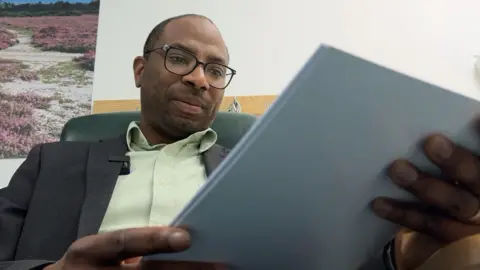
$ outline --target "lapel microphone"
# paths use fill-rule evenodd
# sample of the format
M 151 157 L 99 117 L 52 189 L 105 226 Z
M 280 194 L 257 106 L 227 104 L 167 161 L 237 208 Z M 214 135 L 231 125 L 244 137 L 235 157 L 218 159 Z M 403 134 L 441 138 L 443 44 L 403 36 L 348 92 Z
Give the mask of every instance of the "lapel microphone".
M 122 164 L 120 172 L 119 176 L 120 175 L 126 175 L 130 174 L 130 168 L 131 166 L 130 161 L 130 157 L 128 156 L 109 156 L 109 162 L 121 162 Z

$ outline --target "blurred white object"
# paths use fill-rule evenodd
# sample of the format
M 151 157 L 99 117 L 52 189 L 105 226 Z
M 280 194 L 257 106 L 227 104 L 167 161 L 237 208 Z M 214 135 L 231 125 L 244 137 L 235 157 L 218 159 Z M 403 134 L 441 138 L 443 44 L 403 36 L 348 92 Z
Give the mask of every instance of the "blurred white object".
M 476 59 L 475 66 L 477 74 L 480 76 L 480 55 L 479 55 L 475 57 L 477 58 Z
M 235 112 L 240 113 L 241 111 L 241 105 L 236 98 L 235 96 L 233 99 L 232 105 L 231 103 L 230 107 L 229 105 L 228 112 Z

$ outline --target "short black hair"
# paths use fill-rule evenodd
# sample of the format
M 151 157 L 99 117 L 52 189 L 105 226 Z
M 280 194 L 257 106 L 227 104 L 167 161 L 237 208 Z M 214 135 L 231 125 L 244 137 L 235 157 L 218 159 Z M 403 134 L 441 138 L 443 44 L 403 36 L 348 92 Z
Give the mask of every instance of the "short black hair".
M 171 22 L 175 20 L 187 17 L 196 17 L 203 18 L 209 21 L 213 24 L 215 25 L 212 20 L 207 17 L 203 15 L 195 14 L 182 14 L 184 15 L 180 15 L 169 18 L 161 22 L 154 27 L 148 36 L 146 41 L 144 45 L 143 54 L 145 58 L 147 58 L 148 52 L 154 49 L 156 44 L 161 37 L 164 31 L 166 26 Z

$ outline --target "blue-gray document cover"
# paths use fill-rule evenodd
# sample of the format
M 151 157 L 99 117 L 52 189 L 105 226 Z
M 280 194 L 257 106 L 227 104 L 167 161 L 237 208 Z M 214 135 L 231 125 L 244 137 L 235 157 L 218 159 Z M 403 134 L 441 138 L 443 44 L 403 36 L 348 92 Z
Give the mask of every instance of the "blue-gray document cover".
M 172 225 L 187 225 L 192 235 L 192 248 L 180 253 L 151 255 L 143 258 L 147 260 L 171 260 L 225 262 L 231 269 L 246 270 L 320 270 L 353 270 L 379 254 L 382 248 L 392 237 L 398 227 L 380 219 L 371 212 L 370 203 L 376 196 L 388 196 L 404 199 L 413 199 L 409 194 L 395 186 L 385 175 L 385 168 L 396 158 L 408 158 L 421 167 L 434 173 L 438 171 L 423 155 L 419 143 L 428 134 L 440 131 L 471 150 L 479 143 L 471 123 L 480 111 L 479 102 L 393 71 L 329 46 L 320 46 L 286 89 L 242 139 L 192 200 L 176 218 Z

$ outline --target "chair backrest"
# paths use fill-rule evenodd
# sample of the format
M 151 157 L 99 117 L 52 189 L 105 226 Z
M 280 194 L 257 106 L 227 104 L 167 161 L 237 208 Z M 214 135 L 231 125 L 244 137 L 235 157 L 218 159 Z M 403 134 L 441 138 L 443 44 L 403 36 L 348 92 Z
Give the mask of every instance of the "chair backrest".
M 140 117 L 140 111 L 135 111 L 131 112 L 119 112 L 94 114 L 73 118 L 68 121 L 63 128 L 60 141 L 96 141 L 104 139 L 116 138 L 126 131 L 129 124 L 133 121 L 139 121 Z M 233 148 L 236 144 L 250 128 L 256 120 L 256 116 L 250 114 L 225 112 L 218 112 L 215 120 L 211 127 L 218 133 L 218 139 L 217 143 L 228 148 Z

